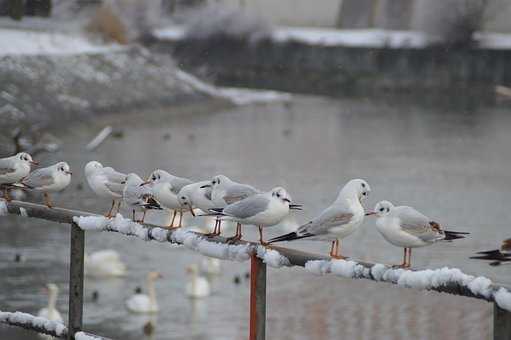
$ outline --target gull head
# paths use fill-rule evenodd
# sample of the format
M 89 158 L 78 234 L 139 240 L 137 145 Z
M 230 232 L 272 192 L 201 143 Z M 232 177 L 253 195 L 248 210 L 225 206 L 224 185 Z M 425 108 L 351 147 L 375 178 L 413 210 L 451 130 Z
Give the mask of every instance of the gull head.
M 57 172 L 67 176 L 73 175 L 72 174 L 70 167 L 67 162 L 60 162 L 55 165 Z
M 32 158 L 31 155 L 25 152 L 21 152 L 16 155 L 16 159 L 20 161 L 29 165 L 34 164 L 32 165 L 37 165 L 38 163 L 39 162 L 35 162 Z
M 165 180 L 171 176 L 168 172 L 165 171 L 160 169 L 155 169 L 150 175 L 147 181 L 146 182 L 147 184 L 152 183 L 158 183 Z
M 341 191 L 340 195 L 344 197 L 349 196 L 355 195 L 359 200 L 361 202 L 366 199 L 367 199 L 371 191 L 369 184 L 365 180 L 361 179 L 352 179 L 347 183 Z
M 227 176 L 223 175 L 218 175 L 212 178 L 211 185 L 213 188 L 217 187 L 221 185 L 225 185 L 227 183 L 231 182 L 231 181 Z
M 375 215 L 378 217 L 383 217 L 389 214 L 394 206 L 390 201 L 383 200 L 383 201 L 378 202 L 375 207 L 373 212 L 370 212 L 366 213 L 366 217 L 368 215 Z
M 87 163 L 84 169 L 86 177 L 92 174 L 95 171 L 103 168 L 103 165 L 99 162 L 95 161 L 91 161 Z
M 288 192 L 282 187 L 276 187 L 271 190 L 271 194 L 274 199 L 278 200 L 291 209 L 297 210 L 301 210 L 301 205 L 295 204 L 291 204 L 292 200 L 292 199 Z

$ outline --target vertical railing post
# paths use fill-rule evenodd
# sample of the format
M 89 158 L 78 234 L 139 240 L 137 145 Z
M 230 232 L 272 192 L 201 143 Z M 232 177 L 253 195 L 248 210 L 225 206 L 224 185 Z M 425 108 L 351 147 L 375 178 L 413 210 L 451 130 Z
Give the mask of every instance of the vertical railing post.
M 505 310 L 498 307 L 497 303 L 493 303 L 494 307 L 493 316 L 493 340 L 511 340 L 511 312 Z
M 69 287 L 69 297 L 68 340 L 73 340 L 75 332 L 82 330 L 83 302 L 84 270 L 84 247 L 85 243 L 84 236 L 84 231 L 74 223 L 71 225 L 70 240 L 70 264 Z
M 254 254 L 251 256 L 250 297 L 250 319 L 249 340 L 265 340 L 266 304 L 266 264 Z

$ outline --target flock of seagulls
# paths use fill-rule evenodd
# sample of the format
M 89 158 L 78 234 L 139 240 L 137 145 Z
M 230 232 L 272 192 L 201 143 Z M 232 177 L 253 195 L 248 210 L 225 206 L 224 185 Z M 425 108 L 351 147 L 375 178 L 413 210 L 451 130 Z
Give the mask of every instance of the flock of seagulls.
M 227 240 L 234 241 L 242 238 L 242 225 L 256 225 L 259 231 L 259 242 L 266 247 L 275 242 L 292 241 L 301 239 L 327 241 L 331 243 L 329 255 L 336 259 L 346 258 L 341 254 L 341 241 L 359 228 L 366 216 L 375 216 L 377 229 L 388 242 L 405 250 L 401 267 L 411 267 L 411 248 L 423 247 L 442 241 L 449 241 L 465 237 L 469 233 L 446 230 L 440 224 L 411 207 L 405 206 L 395 206 L 387 201 L 381 201 L 375 206 L 374 211 L 366 211 L 362 204 L 372 191 L 369 185 L 364 179 L 353 179 L 346 183 L 339 193 L 335 201 L 317 216 L 293 232 L 264 241 L 264 228 L 279 224 L 290 214 L 291 210 L 301 210 L 302 206 L 293 202 L 292 198 L 285 188 L 277 187 L 265 192 L 247 184 L 235 182 L 224 175 L 218 175 L 209 180 L 195 182 L 189 179 L 175 176 L 166 171 L 159 169 L 154 171 L 144 180 L 135 173 L 124 174 L 110 167 L 105 167 L 97 161 L 91 161 L 85 165 L 85 175 L 90 188 L 100 197 L 112 199 L 111 209 L 104 215 L 111 218 L 118 212 L 122 203 L 131 211 L 133 221 L 144 222 L 147 210 L 168 210 L 174 212 L 166 228 L 173 229 L 182 227 L 183 214 L 189 213 L 195 216 L 194 209 L 199 209 L 204 213 L 199 216 L 216 216 L 213 232 L 206 235 L 220 235 L 222 220 L 231 220 L 237 223 L 236 234 Z M 51 208 L 49 193 L 61 191 L 70 184 L 71 172 L 68 164 L 64 162 L 30 172 L 30 167 L 37 164 L 28 153 L 20 153 L 11 157 L 0 159 L 0 184 L 4 189 L 4 198 L 9 201 L 8 189 L 13 186 L 43 192 L 46 205 Z M 496 256 L 495 251 L 485 252 L 481 258 L 492 259 Z M 507 254 L 499 253 L 500 260 L 507 261 Z

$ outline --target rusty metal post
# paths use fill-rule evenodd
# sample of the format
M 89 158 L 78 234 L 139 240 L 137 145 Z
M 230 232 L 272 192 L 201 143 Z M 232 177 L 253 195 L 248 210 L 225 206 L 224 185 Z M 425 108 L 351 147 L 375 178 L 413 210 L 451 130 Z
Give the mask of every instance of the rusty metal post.
M 494 327 L 493 332 L 493 340 L 511 340 L 511 312 L 502 309 L 498 307 L 497 303 L 493 303 L 494 307 L 493 323 Z
M 265 324 L 266 320 L 266 264 L 264 264 L 260 258 L 259 259 L 254 253 L 251 257 L 250 296 L 250 319 L 249 340 L 264 340 L 266 328 Z
M 82 330 L 83 304 L 84 269 L 84 249 L 85 243 L 83 230 L 74 223 L 71 225 L 70 238 L 70 264 L 69 287 L 69 298 L 68 333 L 68 340 L 73 340 L 75 333 Z

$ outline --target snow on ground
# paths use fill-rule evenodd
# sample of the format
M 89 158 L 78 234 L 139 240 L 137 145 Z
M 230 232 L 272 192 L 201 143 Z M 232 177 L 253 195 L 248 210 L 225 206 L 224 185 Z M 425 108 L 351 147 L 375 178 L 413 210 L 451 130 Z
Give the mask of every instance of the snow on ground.
M 56 55 L 92 54 L 109 52 L 113 50 L 119 50 L 125 48 L 119 45 L 113 44 L 105 45 L 89 41 L 85 36 L 77 35 L 71 35 L 59 33 L 41 32 L 24 30 L 4 29 L 0 29 L 0 56 L 11 55 Z
M 102 340 L 102 338 L 98 337 L 82 332 L 76 332 L 74 336 L 75 338 L 75 340 Z
M 193 89 L 199 92 L 215 97 L 223 98 L 231 102 L 236 105 L 244 105 L 252 103 L 268 103 L 282 101 L 288 101 L 292 98 L 290 94 L 281 92 L 264 90 L 257 90 L 238 88 L 217 87 L 204 82 L 192 75 L 181 70 L 178 70 L 176 74 L 178 78 L 189 85 Z
M 335 46 L 385 48 L 422 48 L 436 42 L 441 41 L 438 38 L 427 34 L 423 32 L 374 29 L 342 30 L 323 28 L 293 27 L 279 27 L 274 29 L 271 35 L 271 39 L 276 42 L 298 42 L 311 45 L 326 46 Z M 477 32 L 474 36 L 475 40 L 478 41 L 481 48 L 498 49 L 511 49 L 511 34 L 507 34 L 488 32 Z M 183 26 L 173 26 L 159 29 L 154 31 L 156 37 L 163 40 L 177 41 L 185 38 L 186 30 Z
M 327 260 L 315 260 L 306 262 L 305 269 L 310 272 L 317 275 L 323 275 L 328 273 L 347 278 L 364 278 L 373 279 L 377 281 L 390 282 L 403 287 L 422 289 L 431 289 L 453 284 L 468 288 L 473 294 L 489 299 L 493 297 L 499 306 L 504 309 L 511 311 L 511 292 L 504 288 L 496 289 L 490 279 L 480 276 L 478 277 L 465 274 L 459 269 L 445 267 L 437 269 L 430 269 L 414 271 L 400 268 L 394 268 L 380 264 L 377 264 L 369 268 L 353 261 L 339 260 L 325 261 Z
M 59 322 L 46 319 L 41 317 L 37 317 L 27 313 L 19 312 L 4 312 L 0 311 L 0 322 L 19 325 L 30 326 L 43 329 L 51 333 L 61 336 L 67 333 L 67 327 L 63 324 Z

